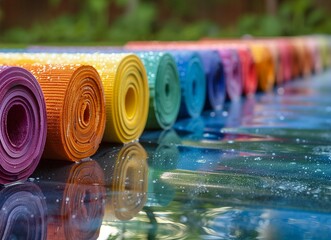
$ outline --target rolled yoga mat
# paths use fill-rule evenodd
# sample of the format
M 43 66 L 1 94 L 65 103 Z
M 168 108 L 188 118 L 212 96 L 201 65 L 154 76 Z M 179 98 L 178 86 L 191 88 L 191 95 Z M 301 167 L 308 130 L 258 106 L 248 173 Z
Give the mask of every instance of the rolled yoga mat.
M 47 111 L 48 132 L 44 154 L 45 158 L 77 161 L 90 156 L 96 152 L 102 139 L 103 134 L 105 127 L 105 104 L 102 85 L 99 75 L 95 69 L 90 66 L 65 65 L 48 65 L 32 64 L 26 66 L 37 78 L 42 88 L 45 95 Z
M 269 49 L 261 44 L 255 43 L 251 43 L 249 46 L 253 56 L 253 58 L 257 68 L 258 84 L 258 88 L 264 92 L 267 92 L 272 90 L 274 86 L 276 79 L 275 66 L 273 58 L 271 53 Z
M 27 239 L 31 240 L 36 239 L 46 239 L 47 233 L 47 211 L 45 197 L 38 186 L 30 182 L 26 182 L 24 183 L 18 183 L 1 188 L 0 191 L 0 232 L 1 239 Z
M 226 77 L 226 85 L 227 95 L 231 101 L 236 101 L 241 97 L 243 90 L 242 70 L 240 64 L 239 56 L 237 51 L 233 49 L 229 48 L 222 48 L 218 49 L 220 55 L 223 61 L 225 67 Z
M 330 46 L 328 37 L 324 36 L 319 36 L 315 38 L 318 43 L 321 59 L 323 67 L 324 70 L 330 68 L 331 64 Z
M 105 201 L 106 196 L 104 184 L 104 174 L 102 169 L 96 161 L 89 159 L 81 162 L 73 164 L 66 162 L 55 161 L 47 162 L 42 162 L 33 175 L 35 182 L 42 190 L 46 200 L 48 216 L 47 229 L 47 239 L 51 240 L 64 239 L 98 239 L 100 229 L 104 215 Z
M 172 127 L 177 118 L 179 111 L 181 99 L 181 94 L 180 85 L 177 67 L 174 58 L 170 54 L 163 52 L 155 52 L 147 51 L 143 52 L 137 53 L 144 65 L 146 69 L 150 95 L 149 106 L 149 110 L 146 128 L 151 129 L 158 129 L 156 128 L 168 129 Z
M 197 52 L 200 55 L 203 65 L 207 83 L 206 90 L 206 98 L 205 109 L 221 110 L 223 107 L 226 95 L 226 79 L 224 66 L 220 56 L 217 51 L 211 50 L 201 50 Z
M 293 38 L 291 41 L 294 47 L 295 53 L 297 54 L 297 58 L 299 69 L 299 76 L 306 77 L 310 76 L 313 69 L 312 57 L 309 52 L 306 46 L 302 40 L 301 39 Z
M 1 147 L 0 148 L 0 184 L 4 184 L 19 180 L 23 180 L 27 178 L 33 173 L 39 162 L 45 145 L 47 128 L 46 117 L 46 109 L 45 100 L 41 88 L 36 79 L 30 72 L 22 68 L 16 67 L 0 67 L 0 121 L 1 125 L 0 138 Z
M 102 147 L 98 153 L 94 157 L 105 171 L 105 185 L 107 188 L 107 197 L 106 201 L 104 222 L 110 222 L 116 220 L 130 220 L 138 214 L 145 205 L 148 186 L 148 173 L 147 154 L 144 148 L 138 142 L 135 142 L 124 145 L 123 147 L 115 149 L 113 148 L 109 151 L 109 146 Z
M 264 47 L 268 49 L 268 50 L 271 54 L 272 59 L 273 59 L 275 75 L 275 83 L 273 84 L 280 86 L 284 82 L 282 74 L 283 68 L 282 68 L 283 66 L 282 61 L 283 59 L 277 46 L 278 45 L 273 44 L 273 42 L 269 40 L 260 39 L 258 42 L 260 44 Z
M 275 46 L 276 45 L 279 52 L 280 61 L 281 65 L 281 76 L 278 76 L 282 78 L 283 82 L 287 82 L 292 79 L 292 73 L 291 69 L 292 59 L 291 47 L 288 42 L 284 39 L 278 39 L 274 40 L 274 42 Z
M 301 41 L 302 54 L 303 54 L 302 56 L 304 60 L 304 70 L 303 74 L 306 78 L 307 77 L 311 76 L 314 70 L 314 56 L 313 56 L 311 51 L 310 51 L 308 43 L 302 39 L 300 39 Z
M 205 108 L 207 109 L 211 108 L 215 110 L 220 110 L 223 106 L 226 94 L 226 75 L 223 63 L 217 51 L 202 48 L 192 47 L 188 45 L 184 45 L 180 42 L 129 42 L 125 47 L 125 49 L 130 50 L 141 50 L 139 51 L 157 50 L 162 51 L 167 50 L 171 51 L 178 50 L 197 50 L 202 62 L 203 67 L 207 83 L 206 84 L 206 95 Z
M 306 37 L 304 40 L 307 45 L 309 51 L 312 57 L 313 67 L 313 71 L 316 75 L 317 74 L 321 73 L 323 68 L 321 59 L 320 52 L 318 48 L 318 44 L 316 40 L 314 38 L 310 37 Z
M 20 61 L 41 62 L 54 64 L 59 63 L 84 64 L 91 65 L 96 68 L 100 75 L 102 81 L 106 103 L 106 127 L 104 133 L 103 140 L 109 142 L 127 143 L 139 138 L 145 128 L 148 115 L 149 103 L 149 92 L 146 71 L 139 57 L 133 54 L 79 54 L 31 53 L 25 54 L 0 54 L 0 61 L 11 59 L 20 59 Z
M 299 49 L 297 48 L 292 40 L 288 40 L 291 52 L 291 66 L 292 78 L 296 78 L 300 77 L 300 76 L 302 72 L 302 62 Z
M 257 90 L 258 84 L 257 72 L 254 60 L 251 52 L 249 48 L 242 46 L 237 46 L 236 48 L 238 52 L 241 66 L 242 73 L 243 87 L 243 93 L 248 96 L 253 95 L 255 94 Z
M 171 51 L 171 53 L 175 59 L 177 66 L 179 74 L 181 89 L 181 104 L 179 114 L 179 118 L 190 117 L 194 118 L 199 116 L 203 110 L 205 104 L 206 96 L 206 80 L 201 60 L 197 52 L 191 51 Z

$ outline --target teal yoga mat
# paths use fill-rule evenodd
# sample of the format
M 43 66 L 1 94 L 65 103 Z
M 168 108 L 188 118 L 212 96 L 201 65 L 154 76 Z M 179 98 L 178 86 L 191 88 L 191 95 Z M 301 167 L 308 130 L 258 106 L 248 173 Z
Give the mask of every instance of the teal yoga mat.
M 178 72 L 174 58 L 170 54 L 163 52 L 155 52 L 147 51 L 143 52 L 137 53 L 146 68 L 150 93 L 150 99 L 148 119 L 147 121 L 146 128 L 151 129 L 159 129 L 157 128 L 167 129 L 171 128 L 177 118 L 179 111 L 181 99 L 180 83 L 179 80 Z

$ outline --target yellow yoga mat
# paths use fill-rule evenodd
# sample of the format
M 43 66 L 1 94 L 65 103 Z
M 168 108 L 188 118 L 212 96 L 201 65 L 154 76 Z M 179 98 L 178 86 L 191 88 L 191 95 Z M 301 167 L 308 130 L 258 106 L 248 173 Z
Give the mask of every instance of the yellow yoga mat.
M 265 46 L 261 44 L 255 43 L 251 43 L 249 46 L 252 53 L 253 58 L 256 65 L 258 78 L 258 83 L 259 89 L 265 92 L 272 90 L 276 80 L 275 65 L 273 57 L 271 51 Z
M 50 63 L 48 64 L 61 63 L 88 64 L 96 68 L 100 75 L 104 88 L 106 103 L 106 127 L 103 140 L 109 142 L 127 143 L 139 138 L 145 127 L 147 120 L 149 105 L 149 90 L 146 71 L 140 59 L 134 54 L 70 54 L 48 53 L 0 53 L 0 64 L 23 63 Z

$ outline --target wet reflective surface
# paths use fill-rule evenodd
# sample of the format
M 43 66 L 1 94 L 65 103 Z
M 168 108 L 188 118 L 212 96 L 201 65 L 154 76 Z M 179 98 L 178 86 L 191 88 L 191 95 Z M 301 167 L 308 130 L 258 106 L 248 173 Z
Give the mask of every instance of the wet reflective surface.
M 50 161 L 43 161 L 28 182 L 9 185 L 1 189 L 0 234 L 10 239 L 112 239 L 330 239 L 331 233 L 331 81 L 331 71 L 309 79 L 296 81 L 267 94 L 229 104 L 220 112 L 207 112 L 198 119 L 179 121 L 173 130 L 162 132 L 146 132 L 139 142 L 123 146 L 103 145 L 96 155 L 78 164 Z

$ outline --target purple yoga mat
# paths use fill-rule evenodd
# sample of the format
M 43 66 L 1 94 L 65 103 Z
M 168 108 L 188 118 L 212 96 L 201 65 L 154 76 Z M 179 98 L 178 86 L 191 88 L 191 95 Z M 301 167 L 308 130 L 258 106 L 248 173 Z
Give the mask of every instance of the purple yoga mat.
M 218 49 L 220 55 L 224 66 L 224 68 L 226 79 L 226 86 L 227 94 L 230 100 L 237 100 L 241 97 L 243 90 L 242 70 L 241 69 L 239 57 L 238 53 L 233 49 L 228 49 L 224 48 L 222 49 Z
M 1 129 L 0 134 L 0 184 L 4 184 L 19 180 L 23 180 L 29 177 L 35 169 L 39 162 L 45 145 L 46 135 L 46 107 L 43 94 L 39 84 L 33 75 L 28 71 L 22 68 L 16 67 L 0 67 L 0 125 Z

